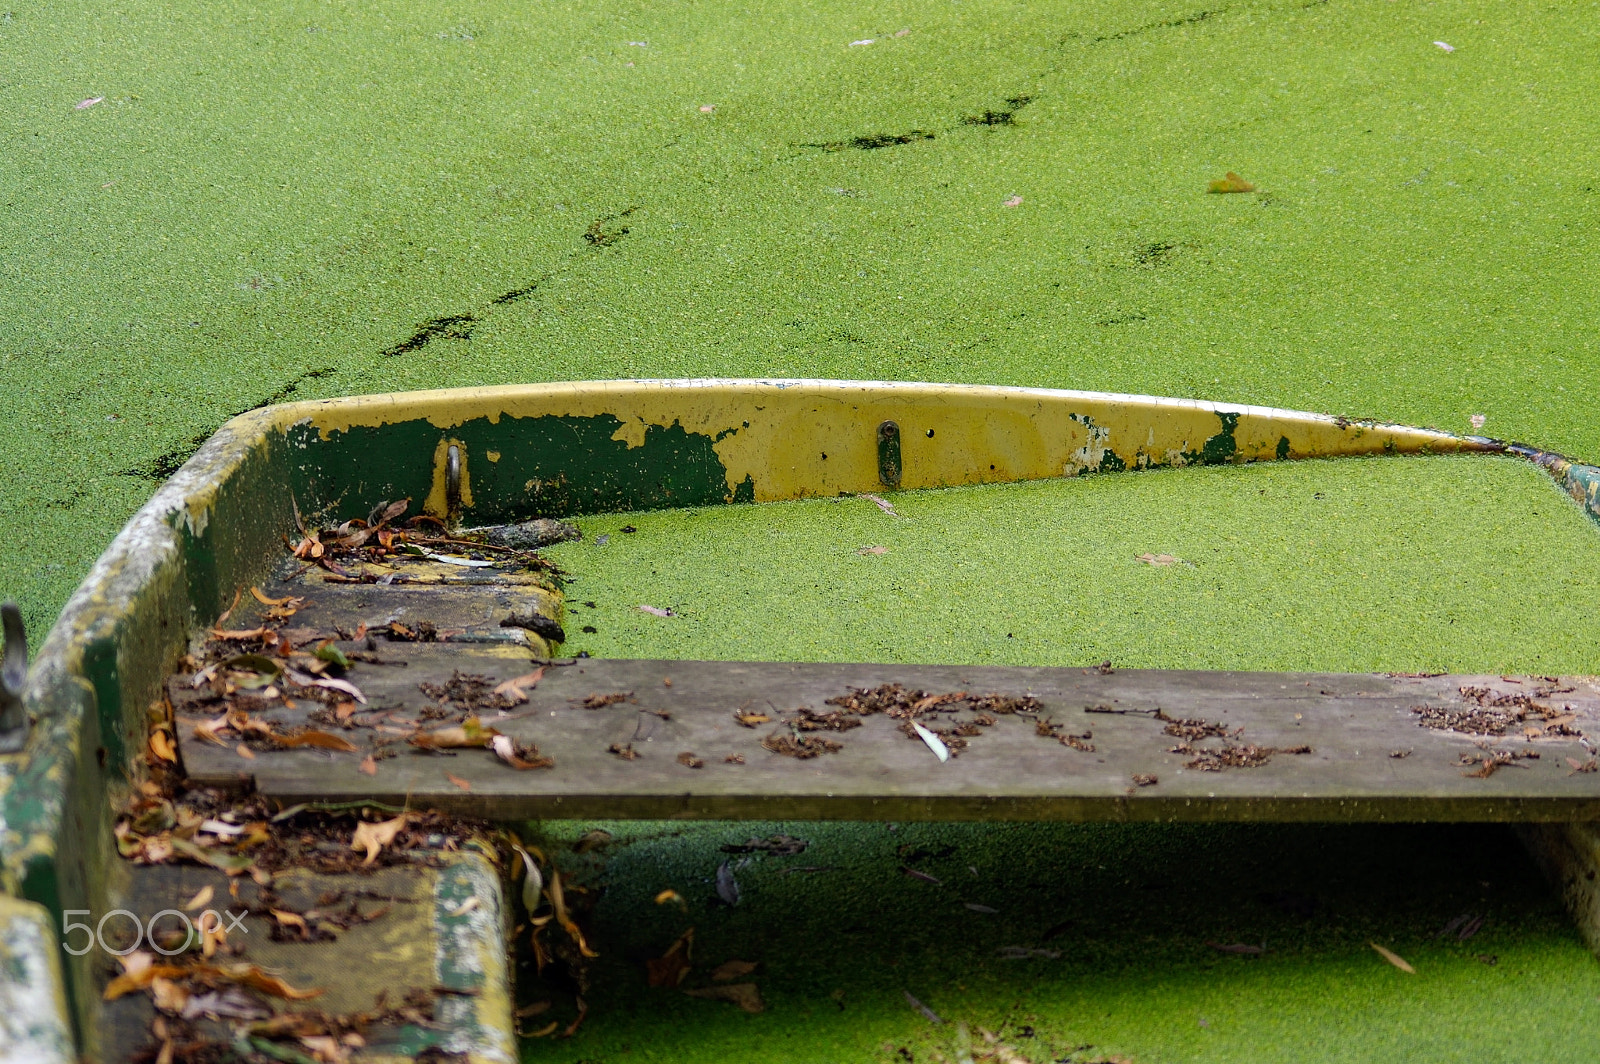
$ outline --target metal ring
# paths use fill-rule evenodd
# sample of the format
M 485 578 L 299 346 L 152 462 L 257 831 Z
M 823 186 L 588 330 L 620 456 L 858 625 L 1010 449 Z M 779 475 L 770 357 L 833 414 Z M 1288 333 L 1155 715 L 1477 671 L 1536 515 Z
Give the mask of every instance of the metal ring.
M 448 512 L 453 515 L 459 510 L 461 495 L 461 455 L 459 445 L 451 444 L 447 451 L 446 474 L 446 500 Z

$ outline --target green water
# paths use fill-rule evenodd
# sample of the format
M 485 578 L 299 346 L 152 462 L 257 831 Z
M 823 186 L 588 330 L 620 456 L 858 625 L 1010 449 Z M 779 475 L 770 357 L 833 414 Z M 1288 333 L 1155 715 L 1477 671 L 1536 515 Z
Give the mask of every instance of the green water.
M 529 1040 L 527 1061 L 959 1061 L 959 1024 L 992 1029 L 1030 1060 L 1173 1062 L 1582 1060 L 1600 1012 L 1600 970 L 1508 828 L 1492 826 L 728 824 L 605 824 L 621 841 L 610 849 L 560 859 L 597 899 L 590 1018 L 575 1042 Z M 897 517 L 862 497 L 583 518 L 584 539 L 549 551 L 569 571 L 566 651 L 629 657 L 1050 664 L 1236 669 L 1593 672 L 1600 661 L 1588 615 L 1600 582 L 1600 529 L 1537 469 L 1513 459 L 1435 456 L 1190 469 L 886 495 Z M 754 961 L 767 1012 L 757 1015 L 645 985 L 643 963 L 694 925 L 698 965 L 685 986 L 711 986 L 710 970 L 728 959 Z M 739 871 L 741 902 L 731 909 L 713 900 L 720 846 L 781 830 L 812 843 L 798 857 L 756 858 Z M 570 991 L 530 984 L 564 1025 L 573 1014 Z M 1465 912 L 1487 920 L 1469 941 L 1435 934 Z M 1369 947 L 1373 940 L 1402 954 L 1417 974 L 1400 973 Z M 1259 958 L 1220 952 L 1207 943 L 1268 945 Z M 1059 951 L 1060 957 L 1002 958 L 1008 945 Z M 909 991 L 949 1022 L 933 1025 L 904 1000 Z M 687 899 L 688 912 L 652 900 L 667 888 Z M 546 825 L 557 842 L 596 825 Z M 1168 567 L 1139 562 L 1138 554 L 1174 556 Z M 940 883 L 905 876 L 908 849 L 912 865 Z
M 119 526 L 221 420 L 267 401 L 414 388 L 645 375 L 835 376 L 1098 388 L 1315 409 L 1486 432 L 1600 460 L 1587 386 L 1598 364 L 1600 133 L 1597 3 L 1326 1 L 736 5 L 634 2 L 132 0 L 112 6 L 18 2 L 0 11 L 0 509 L 0 586 L 41 633 Z M 1179 666 L 1580 668 L 1595 657 L 1575 604 L 1592 583 L 1591 532 L 1529 473 L 1482 462 L 1439 476 L 1452 492 L 1413 496 L 1400 469 L 1207 470 L 943 497 L 897 497 L 901 523 L 858 503 L 826 503 L 833 542 L 805 530 L 812 505 L 701 516 L 649 515 L 610 546 L 656 571 L 569 559 L 598 605 L 587 647 L 711 655 L 1115 661 Z M 788 876 L 730 915 L 728 950 L 766 941 L 848 969 L 849 981 L 771 979 L 767 1014 L 639 991 L 630 952 L 659 947 L 672 931 L 635 891 L 608 894 L 599 915 L 609 975 L 577 1041 L 531 1047 L 536 1060 L 873 1060 L 885 1040 L 932 1061 L 901 969 L 936 974 L 913 991 L 953 1016 L 988 1024 L 1018 1003 L 1060 1047 L 1077 1038 L 1142 1060 L 1588 1060 L 1598 969 L 1497 832 L 1436 829 L 992 831 L 992 864 L 1017 869 L 1024 896 L 1058 881 L 1090 921 L 1129 887 L 1070 873 L 1097 848 L 1154 867 L 1183 890 L 1209 888 L 1247 916 L 1256 893 L 1362 866 L 1366 886 L 1339 889 L 1343 937 L 1297 938 L 1274 923 L 1205 913 L 1216 935 L 1267 935 L 1276 952 L 1256 963 L 1171 945 L 1170 923 L 1103 920 L 1097 966 L 1065 946 L 1061 968 L 996 968 L 982 939 L 920 902 L 862 827 L 831 836 L 857 875 Z M 1362 951 L 1369 930 L 1411 950 L 1455 905 L 1476 906 L 1484 867 L 1495 871 L 1494 967 L 1428 944 L 1413 982 Z M 710 875 L 710 834 L 638 851 Z M 1260 195 L 1206 195 L 1227 169 L 1256 182 Z M 1153 571 L 1132 557 L 1167 551 L 1195 564 Z M 872 149 L 851 142 L 920 130 L 935 136 Z M 405 350 L 426 321 L 470 317 Z M 655 619 L 630 608 L 655 597 L 684 616 Z M 872 931 L 831 934 L 831 911 Z M 849 599 L 885 605 L 865 624 Z M 1010 125 L 964 121 L 1010 109 Z
M 1482 413 L 1485 431 L 1600 460 L 1600 426 L 1587 405 L 1597 357 L 1600 65 L 1593 62 L 1600 6 L 1362 0 L 842 3 L 611 2 L 131 0 L 109 7 L 18 0 L 0 11 L 0 422 L 9 428 L 0 456 L 0 587 L 41 631 L 116 530 L 167 473 L 228 415 L 271 400 L 429 387 L 644 375 L 784 375 L 912 379 L 1107 389 L 1305 408 L 1461 429 Z M 433 318 L 470 316 L 423 346 L 386 358 Z M 916 130 L 936 137 L 876 149 L 814 147 Z M 1207 195 L 1206 184 L 1233 169 L 1264 194 Z M 1011 110 L 1011 125 L 971 125 L 965 119 Z
M 1356 671 L 1596 672 L 1600 663 L 1591 617 L 1600 582 L 1600 529 L 1538 469 L 1510 458 L 1436 457 L 1367 459 L 1154 471 L 1010 485 L 890 494 L 896 518 L 863 497 L 581 518 L 585 538 L 547 552 L 569 571 L 566 652 L 621 657 L 1078 665 L 1109 659 L 1124 667 Z M 1179 559 L 1165 566 L 1140 562 L 1140 554 Z M 641 604 L 675 611 L 666 619 L 639 610 Z
M 742 824 L 609 824 L 620 844 L 562 862 L 596 893 L 589 1017 L 573 1041 L 530 1040 L 523 1058 L 530 1062 L 779 1061 L 813 1064 L 956 1061 L 957 1024 L 989 1028 L 1032 1061 L 1239 1062 L 1472 1062 L 1588 1061 L 1600 1015 L 1600 970 L 1508 829 L 1495 826 Z M 646 985 L 643 965 L 691 925 L 696 931 L 690 988 L 714 985 L 710 971 L 730 958 L 752 962 L 766 1011 L 758 1015 Z M 732 909 L 712 902 L 721 847 L 781 831 L 809 841 L 798 857 L 760 857 L 736 871 L 741 901 Z M 532 1026 L 573 1017 L 572 994 L 533 986 L 524 999 L 555 1002 Z M 1437 933 L 1465 913 L 1484 918 L 1482 929 L 1467 941 Z M 1005 959 L 998 951 L 1013 946 L 1060 951 L 1058 958 Z M 1376 940 L 1414 966 L 1414 976 L 1395 970 L 1370 948 Z M 1259 958 L 1219 952 L 1211 944 L 1267 946 Z M 905 1000 L 908 991 L 947 1022 L 934 1026 Z M 689 911 L 651 901 L 664 888 L 679 891 Z M 910 878 L 898 870 L 908 861 L 940 883 Z

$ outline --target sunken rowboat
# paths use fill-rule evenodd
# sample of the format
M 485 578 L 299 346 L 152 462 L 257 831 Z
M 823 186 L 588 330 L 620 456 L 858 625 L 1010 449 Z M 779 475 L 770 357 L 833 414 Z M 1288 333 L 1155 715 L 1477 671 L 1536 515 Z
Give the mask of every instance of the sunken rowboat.
M 570 515 L 980 484 L 1190 465 L 1429 453 L 1515 454 L 1538 464 L 1595 516 L 1600 469 L 1527 447 L 1433 430 L 1258 407 L 1078 391 L 825 381 L 684 380 L 591 382 L 369 396 L 267 407 L 232 419 L 132 518 L 73 597 L 28 671 L 17 614 L 7 611 L 7 660 L 0 695 L 3 862 L 0 1056 L 37 1061 L 156 1059 L 220 1042 L 245 1059 L 307 1059 L 311 1046 L 355 1048 L 355 1059 L 516 1060 L 509 939 L 520 878 L 535 927 L 568 928 L 556 874 L 493 825 L 559 817 L 1515 821 L 1594 946 L 1600 950 L 1600 774 L 1588 770 L 1600 729 L 1600 686 L 1586 679 L 1540 680 L 1555 706 L 1496 750 L 1469 723 L 1505 700 L 1500 677 L 1237 673 L 1141 670 L 563 659 L 562 591 L 532 550 Z M 1051 706 L 1099 707 L 1090 758 L 1071 729 L 1051 723 Z M 840 710 L 748 727 L 741 705 L 828 705 Z M 1359 757 L 1362 748 L 1419 747 L 1405 761 Z M 1412 706 L 1436 706 L 1443 725 L 1419 734 Z M 1538 747 L 1547 753 L 1527 772 L 1492 771 Z M 628 761 L 633 744 L 695 754 Z M 1182 772 L 1187 757 L 1252 771 Z M 1248 727 L 1258 746 L 1233 743 L 1219 722 Z M 336 950 L 310 944 L 329 927 L 341 936 Z

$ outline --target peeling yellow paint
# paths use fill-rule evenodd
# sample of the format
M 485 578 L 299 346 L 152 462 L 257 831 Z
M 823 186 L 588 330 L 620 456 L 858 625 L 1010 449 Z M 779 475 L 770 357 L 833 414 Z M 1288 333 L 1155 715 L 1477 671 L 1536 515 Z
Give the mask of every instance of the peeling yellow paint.
M 901 424 L 903 489 L 1062 476 L 1070 470 L 1096 470 L 1108 451 L 1130 468 L 1183 464 L 1222 428 L 1219 414 L 1235 415 L 1233 462 L 1274 460 L 1282 438 L 1296 457 L 1487 450 L 1485 443 L 1433 430 L 1349 421 L 1321 414 L 1157 397 L 1059 390 L 881 382 L 718 380 L 622 381 L 564 383 L 392 394 L 293 404 L 264 412 L 280 429 L 307 418 L 324 439 L 348 429 L 421 419 L 446 431 L 477 418 L 610 415 L 621 423 L 613 438 L 641 447 L 648 427 L 681 424 L 686 431 L 720 437 L 714 448 L 726 467 L 729 490 L 751 477 L 757 502 L 878 489 L 875 428 L 886 419 Z M 426 512 L 444 515 L 442 441 Z
M 647 430 L 649 426 L 643 418 L 627 419 L 610 438 L 615 441 L 625 442 L 629 449 L 636 449 L 643 446 L 645 442 Z

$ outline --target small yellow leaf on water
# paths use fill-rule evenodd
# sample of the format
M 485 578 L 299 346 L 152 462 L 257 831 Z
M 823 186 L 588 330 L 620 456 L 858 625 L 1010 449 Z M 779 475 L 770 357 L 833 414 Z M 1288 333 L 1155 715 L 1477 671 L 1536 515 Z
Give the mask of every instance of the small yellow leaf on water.
M 1374 942 L 1370 942 L 1371 947 L 1381 956 L 1393 966 L 1409 974 L 1415 974 L 1415 970 L 1410 964 L 1397 954 Z
M 1208 192 L 1213 193 L 1247 193 L 1256 191 L 1255 185 L 1230 170 L 1223 179 L 1214 180 L 1209 183 Z

